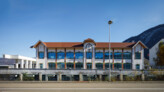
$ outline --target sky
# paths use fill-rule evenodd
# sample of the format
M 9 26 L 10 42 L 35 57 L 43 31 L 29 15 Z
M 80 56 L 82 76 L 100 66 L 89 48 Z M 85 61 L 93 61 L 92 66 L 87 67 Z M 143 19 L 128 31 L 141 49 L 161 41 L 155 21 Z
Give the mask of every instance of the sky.
M 164 23 L 164 0 L 0 0 L 0 58 L 3 54 L 20 55 L 31 57 L 35 57 L 35 49 L 30 47 L 40 40 L 44 42 L 81 42 L 88 38 L 92 38 L 97 42 L 108 42 L 109 38 L 109 28 L 108 21 L 111 20 L 114 22 L 110 25 L 111 37 L 111 42 L 121 42 L 130 37 L 135 36 L 146 30 L 150 28 Z

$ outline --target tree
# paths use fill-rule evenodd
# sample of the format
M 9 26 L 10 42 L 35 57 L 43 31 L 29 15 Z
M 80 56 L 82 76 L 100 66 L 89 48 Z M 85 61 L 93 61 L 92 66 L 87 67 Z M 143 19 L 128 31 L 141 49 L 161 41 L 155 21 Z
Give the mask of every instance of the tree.
M 157 48 L 159 48 L 156 54 L 157 54 L 157 58 L 155 58 L 156 64 L 159 66 L 164 66 L 164 42 L 160 42 L 159 45 L 159 47 Z

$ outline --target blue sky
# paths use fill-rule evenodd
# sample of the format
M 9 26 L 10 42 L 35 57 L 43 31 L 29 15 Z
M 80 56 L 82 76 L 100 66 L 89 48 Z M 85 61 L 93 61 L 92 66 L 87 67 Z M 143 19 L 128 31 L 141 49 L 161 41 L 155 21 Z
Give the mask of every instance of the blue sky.
M 81 42 L 87 38 L 91 38 L 98 42 L 107 42 L 109 35 L 108 29 L 109 27 L 107 23 L 109 19 L 113 21 L 113 23 L 111 26 L 111 42 L 121 42 L 129 37 L 137 35 L 142 32 L 150 28 L 160 24 L 164 23 L 164 0 L 0 0 L 0 56 L 3 54 L 17 54 L 31 57 L 35 57 L 35 50 L 28 47 L 34 44 L 39 40 L 50 42 Z

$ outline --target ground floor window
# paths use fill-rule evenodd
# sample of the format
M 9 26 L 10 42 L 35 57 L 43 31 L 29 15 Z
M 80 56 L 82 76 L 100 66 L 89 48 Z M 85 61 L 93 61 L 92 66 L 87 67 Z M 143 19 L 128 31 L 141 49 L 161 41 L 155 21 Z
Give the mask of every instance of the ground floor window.
M 74 68 L 74 64 L 72 63 L 67 63 L 67 69 L 73 69 Z
M 124 63 L 124 69 L 131 69 L 131 63 Z
M 105 63 L 105 69 L 109 69 L 109 63 Z M 114 64 L 110 64 L 110 68 L 112 69 L 112 65 Z
M 82 69 L 83 67 L 83 63 L 77 63 L 75 64 L 76 68 L 77 69 Z
M 49 70 L 50 69 L 55 69 L 56 68 L 55 63 L 48 63 Z
M 122 69 L 122 64 L 120 63 L 115 63 L 114 65 L 114 69 Z
M 57 69 L 65 69 L 65 64 L 63 63 L 57 63 Z
M 96 63 L 96 68 L 99 69 L 103 69 L 103 63 Z
M 136 64 L 136 69 L 140 70 L 138 69 L 140 69 L 140 65 L 138 64 Z
M 87 63 L 87 69 L 92 69 L 92 63 Z
M 40 69 L 43 69 L 43 65 L 44 64 L 40 63 Z

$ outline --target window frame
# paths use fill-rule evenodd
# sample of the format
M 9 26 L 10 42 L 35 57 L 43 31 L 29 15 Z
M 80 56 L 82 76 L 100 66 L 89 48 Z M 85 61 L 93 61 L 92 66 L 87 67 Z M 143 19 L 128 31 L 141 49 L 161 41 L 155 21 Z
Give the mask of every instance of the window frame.
M 140 64 L 136 64 L 136 70 L 140 70 Z
M 87 52 L 86 53 L 86 59 L 92 59 L 93 55 L 92 56 L 92 52 Z M 89 56 L 87 56 L 91 53 L 91 57 Z
M 64 59 L 65 57 L 65 52 L 57 52 L 57 59 Z M 59 58 L 59 53 L 63 53 L 62 58 Z
M 48 52 L 47 58 L 50 59 L 56 59 L 56 53 L 54 52 Z M 50 53 L 54 53 L 54 58 L 50 58 L 49 55 Z
M 132 59 L 132 53 L 130 52 L 125 52 L 123 54 L 123 59 Z M 127 53 L 130 55 L 128 57 Z
M 142 59 L 141 58 L 141 52 L 135 52 L 135 59 Z M 137 54 L 140 55 L 140 57 L 138 58 Z
M 75 59 L 83 59 L 84 57 L 84 53 L 82 52 L 75 52 Z M 76 56 L 80 53 L 82 56 L 78 55 L 80 56 Z M 79 58 L 80 57 L 82 58 Z
M 61 62 L 57 63 L 57 69 L 65 69 L 65 63 L 64 62 Z M 59 65 L 59 64 L 61 64 L 60 68 Z
M 83 69 L 83 63 L 75 63 L 75 68 L 78 69 Z M 81 64 L 81 67 L 77 68 L 77 64 Z
M 95 59 L 103 59 L 104 55 L 103 52 L 95 52 Z M 96 55 L 98 54 L 102 54 L 102 56 L 98 57 Z
M 39 52 L 38 53 L 38 58 L 40 59 L 44 59 L 45 56 L 43 51 Z M 41 53 L 43 53 L 43 57 L 40 56 Z
M 56 64 L 54 62 L 50 62 L 49 64 L 48 62 L 48 69 L 52 69 L 56 69 Z M 51 66 L 53 67 L 50 68 L 50 64 L 54 64 L 52 65 Z M 54 65 L 54 68 L 53 66 Z
M 107 59 L 109 59 L 109 53 L 110 52 L 105 52 L 104 54 L 104 58 Z M 113 53 L 111 51 L 110 53 L 110 59 L 114 58 L 113 57 Z M 108 55 L 106 55 L 107 53 Z M 108 57 L 107 58 L 107 56 L 108 56 Z
M 74 59 L 74 53 L 74 52 L 66 52 L 66 59 Z M 73 56 L 69 57 L 68 58 L 68 54 L 70 54 L 71 53 Z
M 67 69 L 74 69 L 74 63 L 66 63 Z M 71 65 L 71 67 L 69 66 L 68 68 L 68 65 Z
M 114 52 L 114 59 L 122 59 L 122 52 Z M 121 55 L 116 55 L 116 54 L 120 54 Z
M 97 69 L 103 69 L 103 63 L 97 63 L 95 64 L 96 68 Z M 100 66 L 101 64 L 101 68 Z

